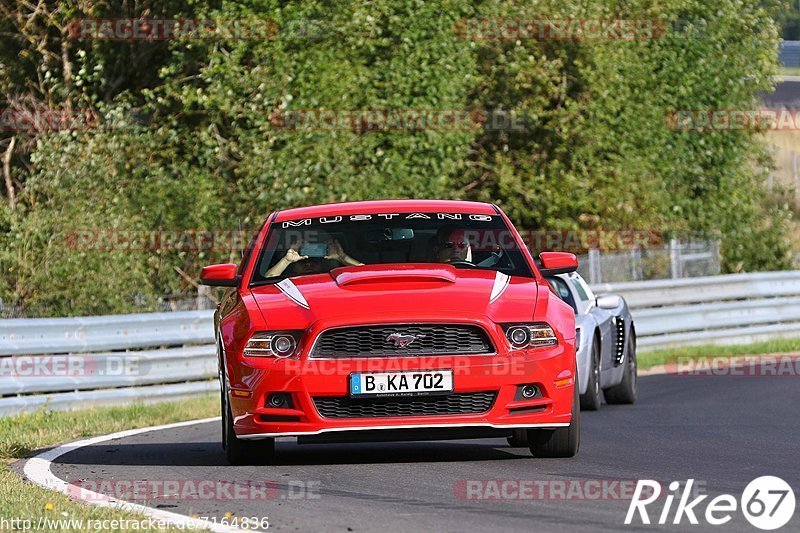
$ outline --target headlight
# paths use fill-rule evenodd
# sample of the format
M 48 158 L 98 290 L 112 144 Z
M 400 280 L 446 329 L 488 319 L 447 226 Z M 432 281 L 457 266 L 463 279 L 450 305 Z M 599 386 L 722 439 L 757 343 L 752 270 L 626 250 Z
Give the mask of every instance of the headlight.
M 244 355 L 250 357 L 273 357 L 284 358 L 294 356 L 297 346 L 297 340 L 298 334 L 294 332 L 257 332 L 250 338 L 245 347 L 244 351 Z
M 553 330 L 549 325 L 542 323 L 534 324 L 521 324 L 509 325 L 505 327 L 506 336 L 513 348 L 517 349 L 532 348 L 557 345 L 558 341 Z

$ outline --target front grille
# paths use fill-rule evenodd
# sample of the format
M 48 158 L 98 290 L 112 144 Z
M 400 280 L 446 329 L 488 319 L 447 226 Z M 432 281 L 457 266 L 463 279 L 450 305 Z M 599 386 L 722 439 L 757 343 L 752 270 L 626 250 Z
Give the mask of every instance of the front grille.
M 354 357 L 387 356 L 441 355 L 456 355 L 489 354 L 495 351 L 486 333 L 481 327 L 473 325 L 409 324 L 395 325 L 361 326 L 331 329 L 321 333 L 311 353 L 311 357 Z M 408 340 L 415 337 L 410 343 L 404 346 L 402 342 Z
M 483 392 L 457 393 L 444 396 L 428 396 L 385 398 L 316 397 L 313 400 L 317 410 L 322 417 L 329 418 L 354 418 L 420 416 L 451 415 L 479 414 L 487 412 L 492 406 L 496 396 L 496 391 Z

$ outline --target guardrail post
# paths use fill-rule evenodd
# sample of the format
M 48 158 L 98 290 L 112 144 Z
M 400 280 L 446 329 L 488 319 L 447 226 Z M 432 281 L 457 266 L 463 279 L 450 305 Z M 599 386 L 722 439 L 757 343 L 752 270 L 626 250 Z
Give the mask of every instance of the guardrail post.
M 589 271 L 590 283 L 602 283 L 602 275 L 600 261 L 600 253 L 599 249 L 592 248 L 588 250 Z
M 211 309 L 214 307 L 210 298 L 210 287 L 205 285 L 199 285 L 197 288 L 196 309 L 199 310 Z
M 641 280 L 643 277 L 643 273 L 641 255 L 641 249 L 638 245 L 634 245 L 631 251 L 631 262 L 632 280 L 635 281 Z
M 720 251 L 721 244 L 721 240 L 715 240 L 711 242 L 711 246 L 713 258 L 715 263 L 713 269 L 714 267 L 713 275 L 719 275 L 721 271 L 721 249 Z
M 671 277 L 673 279 L 677 279 L 682 277 L 682 269 L 681 258 L 680 243 L 678 239 L 671 239 L 669 246 L 670 265 Z

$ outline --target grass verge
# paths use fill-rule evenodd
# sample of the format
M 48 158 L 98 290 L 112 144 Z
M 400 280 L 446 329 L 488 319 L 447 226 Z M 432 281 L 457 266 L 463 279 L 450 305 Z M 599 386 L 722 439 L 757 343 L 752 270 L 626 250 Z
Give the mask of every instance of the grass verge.
M 753 355 L 800 352 L 800 339 L 774 339 L 769 341 L 747 344 L 723 346 L 715 346 L 711 345 L 652 350 L 646 350 L 640 349 L 637 353 L 638 364 L 639 368 L 644 370 L 659 365 L 674 363 L 687 357 L 694 358 L 728 357 L 742 355 Z
M 108 527 L 87 529 L 87 520 L 143 520 L 142 516 L 76 502 L 59 493 L 33 485 L 8 469 L 10 463 L 28 456 L 35 450 L 77 439 L 119 431 L 218 415 L 218 398 L 215 394 L 179 402 L 136 405 L 63 412 L 50 412 L 42 411 L 32 414 L 0 419 L 0 490 L 0 531 L 14 531 L 35 530 L 67 532 L 80 531 L 158 531 L 158 529 L 140 529 L 135 526 L 115 527 L 113 523 L 107 522 Z M 82 525 L 65 523 L 70 520 L 84 520 Z M 45 518 L 62 523 L 42 523 Z

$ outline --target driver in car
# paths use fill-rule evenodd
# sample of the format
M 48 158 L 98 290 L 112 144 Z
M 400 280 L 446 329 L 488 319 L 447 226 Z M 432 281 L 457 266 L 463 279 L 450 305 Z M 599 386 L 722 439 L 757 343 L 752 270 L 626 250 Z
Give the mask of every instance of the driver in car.
M 436 258 L 438 262 L 446 263 L 461 262 L 465 261 L 470 263 L 473 261 L 472 252 L 472 248 L 466 234 L 465 230 L 461 228 L 443 227 L 437 233 L 436 243 L 434 249 Z

